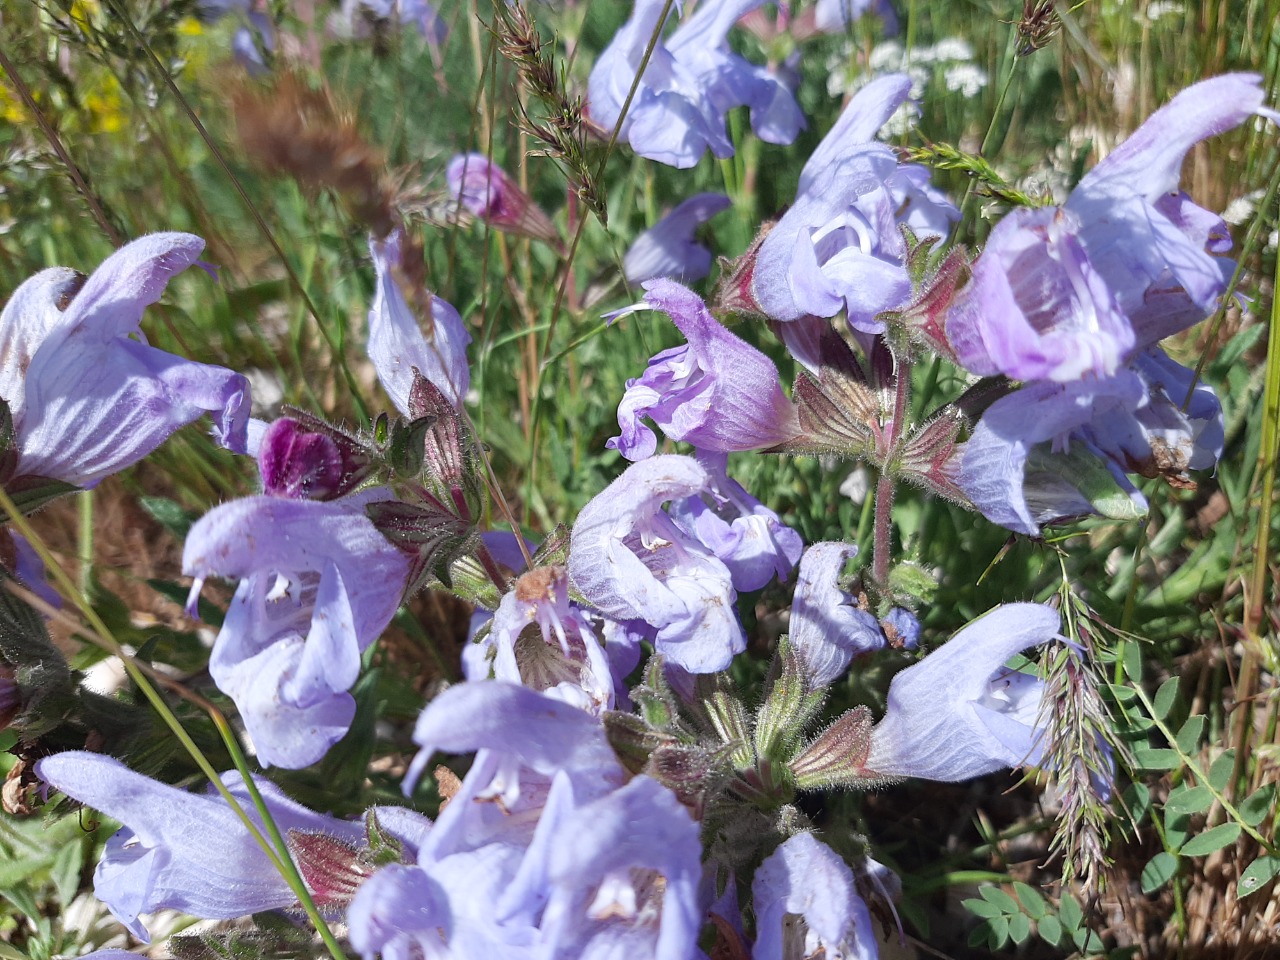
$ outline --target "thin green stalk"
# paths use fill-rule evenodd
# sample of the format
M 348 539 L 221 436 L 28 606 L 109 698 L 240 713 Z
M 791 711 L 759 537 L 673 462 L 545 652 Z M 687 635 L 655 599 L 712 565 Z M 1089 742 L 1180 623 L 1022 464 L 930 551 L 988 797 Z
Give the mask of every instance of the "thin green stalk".
M 85 490 L 77 496 L 78 517 L 77 552 L 79 563 L 79 582 L 80 592 L 86 596 L 90 593 L 93 577 L 94 541 L 94 490 Z
M 285 842 L 255 784 L 246 759 L 225 717 L 209 703 L 203 704 L 219 732 L 272 841 L 267 841 L 236 799 L 224 785 L 218 773 L 191 737 L 137 662 L 125 651 L 91 605 L 63 570 L 4 489 L 0 487 L 0 508 L 37 553 L 61 593 L 75 605 L 91 628 L 91 637 L 120 659 L 127 673 L 203 773 L 226 801 L 294 893 L 335 960 L 346 960 L 346 956 L 316 907 L 310 892 L 292 860 Z M 195 699 L 194 695 L 184 691 L 189 698 Z

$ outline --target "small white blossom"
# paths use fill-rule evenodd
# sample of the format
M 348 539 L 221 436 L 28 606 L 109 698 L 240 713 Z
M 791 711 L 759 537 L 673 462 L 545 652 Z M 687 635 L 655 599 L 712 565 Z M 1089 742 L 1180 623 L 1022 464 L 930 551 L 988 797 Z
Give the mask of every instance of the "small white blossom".
M 974 98 L 988 83 L 988 78 L 984 70 L 971 63 L 964 63 L 946 68 L 944 75 L 944 80 L 948 91 L 959 91 L 966 98 Z

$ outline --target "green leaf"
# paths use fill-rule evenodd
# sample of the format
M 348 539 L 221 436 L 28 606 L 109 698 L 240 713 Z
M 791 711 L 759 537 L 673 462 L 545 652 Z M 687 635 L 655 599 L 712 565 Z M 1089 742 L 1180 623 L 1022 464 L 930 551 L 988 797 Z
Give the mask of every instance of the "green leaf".
M 1107 692 L 1115 702 L 1123 706 L 1133 704 L 1137 699 L 1137 693 L 1132 687 L 1116 684 L 1110 684 L 1105 688 Z
M 1165 810 L 1183 814 L 1192 814 L 1204 812 L 1212 805 L 1214 797 L 1209 788 L 1203 785 L 1192 787 L 1184 785 L 1171 792 L 1165 804 Z
M 1104 948 L 1101 940 L 1095 932 L 1085 929 L 1078 929 L 1072 933 L 1072 938 L 1078 949 L 1087 953 L 1100 953 Z
M 972 913 L 977 916 L 986 919 L 993 918 L 1002 914 L 1001 909 L 996 905 L 984 899 L 970 898 L 962 901 L 962 905 Z
M 1263 856 L 1252 862 L 1243 872 L 1237 886 L 1237 896 L 1242 898 L 1258 891 L 1280 874 L 1280 857 L 1270 856 Z
M 1219 825 L 1191 839 L 1183 846 L 1181 853 L 1185 856 L 1203 856 L 1222 848 L 1234 842 L 1239 836 L 1242 831 L 1240 824 L 1233 822 Z
M 988 943 L 991 936 L 990 920 L 985 920 L 974 928 L 969 935 L 968 944 L 971 947 L 976 947 Z
M 1009 936 L 1012 941 L 1017 944 L 1021 944 L 1029 937 L 1031 929 L 1031 922 L 1029 918 L 1021 913 L 1008 918 L 1008 924 Z
M 1141 886 L 1143 894 L 1150 894 L 1161 888 L 1176 874 L 1178 867 L 1178 858 L 1173 854 L 1166 852 L 1160 852 L 1147 863 L 1141 873 Z
M 1225 792 L 1233 772 L 1235 760 L 1235 750 L 1227 750 L 1212 763 L 1208 778 L 1212 787 L 1220 793 Z
M 1063 931 L 1062 926 L 1057 916 L 1049 915 L 1037 921 L 1037 931 L 1041 939 L 1053 946 L 1057 946 L 1061 942 Z
M 1184 754 L 1190 754 L 1196 751 L 1201 737 L 1207 724 L 1207 718 L 1202 715 L 1196 715 L 1189 718 L 1178 732 L 1176 739 L 1177 745 Z
M 1015 893 L 1025 913 L 1033 919 L 1038 920 L 1048 914 L 1048 907 L 1045 900 L 1036 889 L 1023 882 L 1015 882 L 1013 885 Z
M 1017 902 L 1008 894 L 997 886 L 985 885 L 979 889 L 979 893 L 984 899 L 998 907 L 1001 913 L 1015 915 L 1022 912 Z
M 184 541 L 196 517 L 175 501 L 167 498 L 154 496 L 141 496 L 138 502 L 149 515 L 163 526 L 179 541 Z
M 1000 916 L 986 921 L 989 930 L 988 943 L 991 949 L 1000 949 L 1009 939 L 1010 928 L 1009 917 Z
M 1264 785 L 1241 802 L 1239 809 L 1242 821 L 1249 826 L 1256 827 L 1266 818 L 1272 807 L 1275 793 L 1275 783 L 1269 783 Z
M 1133 682 L 1140 683 L 1142 679 L 1142 654 L 1141 647 L 1135 642 L 1130 642 L 1124 645 L 1124 666 L 1125 672 Z M 1143 515 L 1138 512 L 1138 516 Z M 1114 519 L 1124 519 L 1118 517 Z
M 62 846 L 56 854 L 52 868 L 52 879 L 60 902 L 65 908 L 75 897 L 80 884 L 80 876 L 84 861 L 84 843 L 77 839 Z
M 1143 747 L 1135 747 L 1133 752 L 1135 769 L 1147 771 L 1162 771 L 1175 769 L 1180 765 L 1181 761 L 1177 752 L 1171 749 Z
M 1082 910 L 1077 900 L 1071 894 L 1067 893 L 1062 896 L 1059 906 L 1059 918 L 1065 930 L 1072 933 L 1079 929 L 1083 916 Z
M 1151 807 L 1150 789 L 1140 783 L 1132 783 L 1124 792 L 1123 797 L 1124 807 L 1129 813 L 1135 825 L 1143 819 Z
M 1164 682 L 1160 687 L 1154 699 L 1154 713 L 1155 717 L 1162 720 L 1166 718 L 1177 703 L 1179 697 L 1180 677 L 1172 677 Z

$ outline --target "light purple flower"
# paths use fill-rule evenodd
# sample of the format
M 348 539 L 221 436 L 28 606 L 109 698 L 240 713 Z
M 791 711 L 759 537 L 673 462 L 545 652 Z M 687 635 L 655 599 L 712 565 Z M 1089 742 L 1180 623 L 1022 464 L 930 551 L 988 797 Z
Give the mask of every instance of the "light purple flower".
M 557 960 L 592 957 L 652 957 L 656 960 L 690 960 L 694 955 L 704 913 L 700 903 L 701 853 L 698 825 L 669 789 L 641 774 L 620 789 L 573 809 L 548 831 L 541 847 L 545 852 L 545 906 L 540 925 L 542 955 Z
M 67 268 L 51 268 L 33 276 L 15 291 L 0 316 L 0 395 L 10 406 L 16 437 L 16 476 L 40 476 L 88 487 L 144 458 L 174 432 L 209 411 L 215 415 L 214 433 L 219 442 L 236 452 L 244 452 L 250 400 L 248 381 L 229 370 L 186 360 L 146 345 L 139 328 L 143 310 L 160 298 L 170 277 L 192 264 L 204 246 L 202 239 L 182 232 L 146 235 L 113 253 L 86 281 Z
M 1087 377 L 1109 377 L 1121 367 L 1136 343 L 1132 326 L 1079 241 L 1081 226 L 1074 214 L 1061 208 L 1018 208 L 1003 219 L 993 231 L 980 257 L 975 261 L 971 280 L 960 290 L 945 320 L 946 335 L 960 365 L 979 375 L 1003 374 L 1015 380 L 1077 381 Z
M 556 688 L 560 698 L 594 714 L 614 707 L 615 680 L 610 663 L 584 611 L 569 601 L 567 571 L 562 566 L 540 567 L 519 577 L 502 600 L 494 614 L 486 646 L 493 652 L 493 674 L 496 679 L 522 684 L 539 691 Z
M 1054 452 L 1067 452 L 1085 424 L 1127 417 L 1144 402 L 1144 386 L 1138 376 L 1126 368 L 1107 380 L 1067 383 L 1035 382 L 999 399 L 987 409 L 962 450 L 958 486 L 985 517 L 1008 529 L 1038 537 L 1042 525 L 1056 520 L 1095 513 L 1093 502 L 1078 486 L 1088 478 L 1084 473 L 1073 476 L 1029 467 L 1034 448 L 1047 443 Z M 1107 460 L 1102 466 L 1121 487 L 1127 488 L 1139 513 L 1145 510 L 1145 502 L 1124 476 L 1119 465 Z
M 864 764 L 869 775 L 960 781 L 1008 767 L 1038 763 L 1043 751 L 1043 730 L 1039 724 L 1043 684 L 1036 677 L 1007 669 L 1004 664 L 1013 654 L 1057 638 L 1060 624 L 1059 612 L 1040 604 L 1019 603 L 998 607 L 967 625 L 948 642 L 891 680 L 885 716 L 872 731 L 871 751 Z
M 409 416 L 409 400 L 415 368 L 459 408 L 471 384 L 466 350 L 471 338 L 457 311 L 443 299 L 425 290 L 417 290 L 405 276 L 402 260 L 403 234 L 398 228 L 382 241 L 370 239 L 370 248 L 377 274 L 375 297 L 369 315 L 368 352 L 382 385 L 400 412 Z M 419 321 L 430 310 L 429 336 L 424 334 Z M 415 303 L 411 308 L 405 290 L 410 290 Z
M 559 233 L 547 216 L 505 171 L 482 154 L 470 153 L 453 156 L 447 167 L 446 178 L 452 198 L 474 216 L 498 229 L 540 239 L 553 245 L 560 244 Z
M 210 658 L 210 672 L 218 686 L 235 700 L 263 763 L 298 769 L 319 760 L 349 727 L 356 706 L 348 691 L 358 677 L 361 652 L 376 640 L 399 606 L 410 569 L 405 557 L 375 529 L 364 513 L 364 504 L 386 496 L 385 491 L 372 491 L 330 502 L 258 496 L 234 501 L 214 509 L 192 527 L 184 549 L 183 570 L 196 578 L 191 595 L 193 604 L 206 576 L 241 579 Z
M 876 314 L 904 306 L 911 294 L 911 281 L 905 266 L 907 249 L 898 225 L 906 224 L 921 234 L 943 235 L 959 211 L 928 184 L 928 173 L 917 167 L 900 165 L 889 147 L 873 142 L 875 134 L 910 93 L 910 78 L 892 74 L 869 83 L 852 100 L 802 169 L 795 203 L 765 237 L 755 256 L 750 289 L 759 311 L 777 321 L 795 321 L 807 316 L 830 317 L 845 309 L 852 327 L 870 333 L 883 332 L 883 324 L 875 320 Z
M 629 382 L 617 414 L 622 434 L 606 443 L 631 460 L 642 460 L 656 452 L 656 436 L 641 420 L 649 418 L 671 439 L 685 441 L 705 450 L 721 452 L 752 450 L 775 446 L 795 437 L 801 431 L 795 409 L 782 390 L 776 366 L 768 357 L 724 328 L 695 293 L 668 279 L 646 281 L 645 306 L 667 313 L 689 343 L 654 356 L 643 376 Z
M 711 484 L 704 494 L 671 503 L 669 514 L 682 529 L 710 549 L 729 568 L 736 591 L 745 592 L 761 589 L 775 576 L 784 581 L 799 560 L 805 546 L 798 533 L 783 524 L 776 513 L 763 505 L 727 474 L 727 454 L 697 450 L 697 460 L 707 471 Z
M 869 910 L 857 891 L 851 868 L 829 847 L 809 833 L 800 833 L 783 842 L 757 869 L 751 886 L 757 923 L 757 939 L 752 952 L 752 960 L 789 960 L 793 957 L 831 956 L 854 960 L 875 960 L 879 953 Z
M 1065 208 L 1078 216 L 1082 224 L 1081 240 L 1094 265 L 1127 313 L 1137 310 L 1152 293 L 1178 288 L 1205 313 L 1213 309 L 1233 268 L 1230 261 L 1214 256 L 1230 248 L 1230 238 L 1221 218 L 1195 205 L 1178 187 L 1184 155 L 1198 142 L 1236 127 L 1255 114 L 1280 121 L 1280 114 L 1265 107 L 1260 75 L 1237 72 L 1202 81 L 1182 91 L 1084 177 L 1068 199 Z M 1158 327 L 1144 334 L 1141 346 L 1173 333 L 1178 328 Z
M 473 770 L 478 776 L 467 775 L 478 796 L 495 788 L 509 811 L 521 800 L 520 776 L 515 772 L 523 768 L 545 781 L 561 770 L 589 785 L 602 782 L 604 791 L 622 783 L 623 771 L 605 737 L 600 719 L 555 697 L 512 683 L 497 680 L 464 683 L 447 689 L 425 707 L 417 720 L 413 738 L 420 748 L 406 775 L 405 788 L 410 791 L 433 753 L 440 751 L 454 753 L 481 751 Z M 466 817 L 466 803 L 450 814 L 453 804 L 443 812 L 422 850 L 431 856 L 442 856 L 443 827 L 456 817 Z M 483 759 L 501 760 L 490 769 L 491 779 L 486 782 L 480 774 Z M 491 777 L 500 766 L 508 772 L 500 777 Z
M 103 755 L 73 751 L 47 757 L 37 763 L 37 775 L 57 789 L 126 825 L 109 839 L 94 875 L 95 893 L 132 934 L 147 943 L 151 940 L 138 915 L 168 908 L 210 919 L 231 919 L 261 911 L 285 908 L 297 903 L 295 895 L 224 799 L 210 789 L 206 794 L 191 793 L 152 780 Z M 256 780 L 257 785 L 280 832 L 320 833 L 355 846 L 364 843 L 364 826 L 318 814 L 299 805 L 268 781 Z M 225 773 L 221 779 L 260 831 L 263 825 L 237 772 Z
M 886 36 L 892 36 L 898 32 L 899 26 L 896 14 L 889 0 L 818 0 L 814 8 L 815 27 L 818 31 L 826 33 L 842 33 L 850 29 L 854 23 L 869 13 L 880 17 L 883 21 L 883 31 Z
M 790 144 L 805 122 L 787 84 L 764 68 L 755 66 L 730 51 L 726 34 L 740 16 L 761 5 L 762 0 L 708 0 L 664 42 L 659 38 L 621 127 L 621 135 L 639 155 L 679 168 L 693 167 L 708 148 L 718 158 L 732 157 L 735 149 L 726 132 L 726 111 L 738 106 L 748 106 L 755 135 L 769 143 Z M 609 130 L 616 126 L 651 37 L 662 29 L 659 23 L 664 0 L 637 0 L 632 14 L 594 65 L 588 82 L 590 115 L 595 122 Z
M 791 649 L 801 662 L 807 685 L 812 690 L 828 686 L 846 670 L 853 657 L 883 648 L 885 638 L 875 618 L 868 612 L 858 608 L 853 598 L 839 587 L 838 580 L 846 560 L 857 554 L 856 545 L 837 542 L 812 544 L 803 555 L 791 610 L 788 634 Z
M 731 205 L 729 197 L 716 193 L 700 193 L 680 203 L 653 226 L 639 235 L 624 255 L 623 262 L 624 275 L 628 284 L 635 285 L 654 278 L 666 277 L 690 284 L 709 275 L 713 257 L 708 249 L 695 241 L 695 229 Z
M 1146 396 L 1136 410 L 1095 418 L 1081 428 L 1080 434 L 1124 471 L 1150 478 L 1164 476 L 1177 485 L 1186 483 L 1188 469 L 1210 469 L 1217 463 L 1225 441 L 1221 406 L 1213 390 L 1202 382 L 1197 382 L 1185 412 L 1182 407 L 1194 379 L 1194 372 L 1174 361 L 1158 347 L 1150 347 L 1135 356 L 1130 367 L 1143 383 Z
M 367 960 L 381 954 L 385 960 L 410 960 L 416 955 L 431 960 L 450 956 L 447 946 L 452 930 L 452 916 L 446 891 L 426 872 L 415 866 L 391 864 L 378 871 L 359 887 L 348 909 L 347 921 L 351 946 Z
M 709 476 L 691 457 L 657 456 L 634 464 L 583 508 L 573 528 L 568 566 L 571 578 L 586 599 L 607 616 L 619 621 L 642 620 L 657 628 L 655 648 L 671 662 L 696 674 L 725 669 L 734 655 L 745 647 L 745 637 L 733 611 L 736 598 L 729 569 L 708 548 L 682 530 L 662 508 L 664 503 L 701 494 L 708 489 Z

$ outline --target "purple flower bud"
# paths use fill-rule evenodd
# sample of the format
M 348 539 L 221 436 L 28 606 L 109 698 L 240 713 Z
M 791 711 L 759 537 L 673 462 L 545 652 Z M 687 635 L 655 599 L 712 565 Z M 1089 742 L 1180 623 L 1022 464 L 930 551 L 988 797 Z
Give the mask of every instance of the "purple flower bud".
M 283 417 L 273 422 L 264 434 L 259 448 L 258 459 L 265 494 L 295 499 L 328 499 L 339 491 L 344 469 L 341 452 L 334 441 L 323 434 L 307 431 L 296 419 Z
M 964 780 L 1000 769 L 1039 762 L 1044 731 L 1039 724 L 1043 684 L 1036 677 L 1007 669 L 1004 664 L 1013 654 L 1057 638 L 1060 622 L 1058 612 L 1038 604 L 1020 603 L 1000 606 L 969 624 L 944 645 L 894 677 L 889 687 L 887 713 L 872 732 L 872 747 L 865 766 L 870 776 L 913 777 L 943 781 Z
M 178 429 L 208 412 L 215 414 L 215 438 L 234 452 L 244 453 L 250 394 L 246 378 L 225 369 L 188 361 L 135 340 L 144 308 L 159 299 L 169 279 L 195 261 L 204 244 L 198 237 L 180 233 L 161 233 L 142 237 L 115 252 L 81 285 L 75 272 L 60 267 L 42 271 L 18 287 L 0 315 L 0 395 L 8 403 L 16 434 L 17 476 L 39 476 L 88 487 L 142 459 Z
M 472 153 L 455 155 L 448 164 L 446 177 L 452 197 L 474 216 L 497 229 L 542 240 L 554 246 L 561 244 L 558 231 L 547 216 L 505 171 L 482 154 Z
M 920 624 L 915 615 L 908 610 L 900 607 L 893 607 L 883 621 L 882 626 L 891 646 L 909 650 L 917 650 L 920 634 Z
M 709 312 L 699 296 L 671 280 L 648 280 L 644 304 L 667 313 L 689 342 L 686 346 L 666 350 L 652 358 L 644 375 L 629 382 L 617 415 L 622 434 L 606 444 L 632 460 L 642 460 L 656 452 L 656 435 L 640 421 L 649 417 L 672 439 L 688 442 L 702 449 L 719 452 L 740 451 L 772 447 L 794 438 L 801 432 L 795 409 L 781 389 L 777 368 L 768 357 L 725 329 Z
M 654 278 L 665 277 L 691 283 L 709 275 L 712 263 L 711 252 L 694 240 L 696 228 L 730 206 L 732 202 L 726 195 L 715 193 L 702 193 L 685 200 L 650 228 L 637 237 L 623 257 L 624 275 L 628 284 L 635 285 Z

